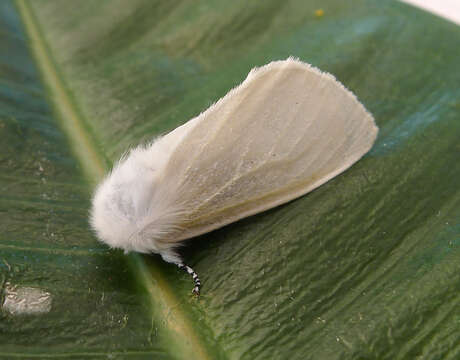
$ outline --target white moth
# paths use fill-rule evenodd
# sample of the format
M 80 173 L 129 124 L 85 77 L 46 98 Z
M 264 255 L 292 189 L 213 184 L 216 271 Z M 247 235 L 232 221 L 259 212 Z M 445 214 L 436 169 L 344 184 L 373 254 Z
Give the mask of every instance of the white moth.
M 245 217 L 267 210 L 303 195 L 318 187 L 350 167 L 372 147 L 378 132 L 373 119 L 356 97 L 332 76 L 294 58 L 290 58 L 250 70 L 246 80 L 201 114 L 167 134 L 146 145 L 138 146 L 122 157 L 110 173 L 97 188 L 92 202 L 91 223 L 100 240 L 112 247 L 131 251 L 160 254 L 164 260 L 175 264 L 192 275 L 195 282 L 194 293 L 199 294 L 201 284 L 195 272 L 182 261 L 176 250 L 185 240 L 221 227 Z

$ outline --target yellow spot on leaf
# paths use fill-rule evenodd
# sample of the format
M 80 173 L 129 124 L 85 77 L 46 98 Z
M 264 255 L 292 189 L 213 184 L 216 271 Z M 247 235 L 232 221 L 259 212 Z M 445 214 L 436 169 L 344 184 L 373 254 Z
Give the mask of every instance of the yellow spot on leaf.
M 317 18 L 318 16 L 318 18 L 323 16 L 324 14 L 324 10 L 322 9 L 316 9 L 314 13 Z

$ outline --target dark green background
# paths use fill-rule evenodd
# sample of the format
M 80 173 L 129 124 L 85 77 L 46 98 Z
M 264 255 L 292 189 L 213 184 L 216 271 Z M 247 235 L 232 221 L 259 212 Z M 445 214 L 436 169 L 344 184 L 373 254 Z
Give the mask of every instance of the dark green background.
M 158 258 L 127 256 L 99 244 L 88 228 L 87 217 L 92 186 L 67 142 L 73 135 L 62 131 L 52 105 L 55 99 L 38 70 L 18 8 L 8 0 L 0 3 L 0 283 L 4 288 L 6 283 L 39 287 L 53 294 L 52 311 L 43 315 L 13 316 L 3 312 L 0 316 L 0 358 L 100 358 L 140 359 L 205 358 L 175 347 L 168 318 L 155 315 L 155 293 L 143 290 L 166 278 L 176 301 L 166 304 L 174 315 L 178 308 L 210 359 L 460 359 L 460 85 L 460 27 L 395 1 L 364 0 L 288 1 L 134 1 L 112 0 L 52 1 L 36 0 L 28 3 L 51 58 L 88 134 L 109 166 L 130 146 L 166 132 L 192 118 L 242 81 L 251 68 L 292 55 L 331 73 L 352 90 L 375 117 L 381 132 L 372 151 L 351 169 L 310 194 L 288 204 L 244 220 L 191 241 L 183 253 L 205 284 L 199 302 L 190 297 L 191 279 Z M 141 261 L 151 268 L 151 279 L 145 279 L 132 264 Z M 322 8 L 325 15 L 315 17 L 315 10 Z

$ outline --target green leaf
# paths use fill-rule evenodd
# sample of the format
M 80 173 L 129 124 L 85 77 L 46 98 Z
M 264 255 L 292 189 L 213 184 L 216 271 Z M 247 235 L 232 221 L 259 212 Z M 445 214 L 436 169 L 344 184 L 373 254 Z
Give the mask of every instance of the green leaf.
M 1 291 L 0 358 L 100 358 L 141 359 L 456 359 L 460 357 L 460 186 L 460 87 L 460 27 L 395 1 L 359 0 L 232 2 L 221 1 L 87 0 L 71 2 L 51 0 L 0 2 L 0 136 L 0 223 L 0 279 Z M 241 221 L 190 241 L 182 254 L 199 274 L 204 285 L 199 301 L 190 296 L 190 278 L 156 256 L 123 255 L 98 243 L 89 229 L 87 219 L 90 195 L 97 180 L 128 147 L 173 129 L 199 113 L 243 80 L 252 67 L 293 55 L 331 73 L 355 93 L 375 117 L 381 131 L 371 152 L 352 168 L 310 194 L 288 204 Z M 17 294 L 31 288 L 39 289 L 51 299 L 51 307 L 34 314 L 13 314 L 6 305 Z

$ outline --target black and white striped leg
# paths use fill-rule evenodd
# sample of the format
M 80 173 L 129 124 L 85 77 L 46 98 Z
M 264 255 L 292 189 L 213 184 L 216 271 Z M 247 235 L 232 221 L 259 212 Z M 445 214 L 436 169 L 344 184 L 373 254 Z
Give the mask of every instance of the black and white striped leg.
M 192 291 L 195 295 L 199 296 L 200 294 L 201 282 L 198 276 L 192 268 L 185 264 L 181 263 L 177 264 L 177 266 L 181 269 L 185 271 L 192 276 L 195 285 Z

